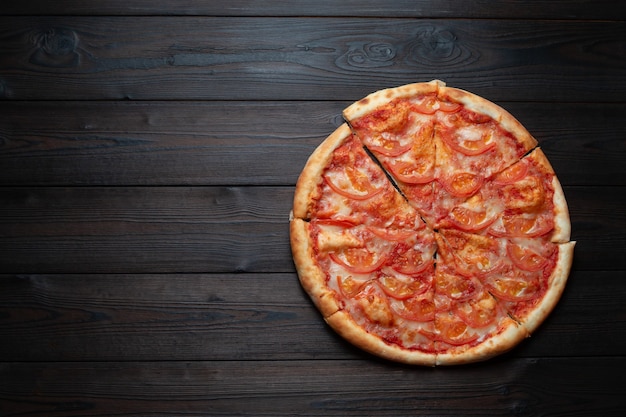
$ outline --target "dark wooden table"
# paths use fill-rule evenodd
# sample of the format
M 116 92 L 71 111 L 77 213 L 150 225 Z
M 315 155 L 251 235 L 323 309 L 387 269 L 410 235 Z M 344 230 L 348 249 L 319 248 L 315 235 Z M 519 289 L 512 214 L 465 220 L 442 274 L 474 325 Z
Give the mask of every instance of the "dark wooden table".
M 182 416 L 243 415 L 396 416 L 409 415 L 622 416 L 626 405 L 626 7 L 615 1 L 351 1 L 285 1 L 115 0 L 4 1 L 0 7 L 0 393 L 0 416 Z M 475 92 L 507 108 L 535 135 L 561 179 L 570 207 L 574 240 L 578 241 L 571 278 L 559 305 L 534 336 L 509 353 L 484 363 L 450 368 L 411 367 L 378 360 L 352 347 L 329 330 L 299 285 L 290 254 L 287 223 L 295 182 L 309 154 L 341 121 L 340 111 L 348 104 L 377 89 L 436 78 Z

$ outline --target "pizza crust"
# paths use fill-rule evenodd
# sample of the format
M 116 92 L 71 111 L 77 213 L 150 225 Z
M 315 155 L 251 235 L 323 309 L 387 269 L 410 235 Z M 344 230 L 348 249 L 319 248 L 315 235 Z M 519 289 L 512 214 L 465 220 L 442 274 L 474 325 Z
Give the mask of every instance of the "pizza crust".
M 343 111 L 344 118 L 349 121 L 357 119 L 375 110 L 379 107 L 397 98 L 404 98 L 437 93 L 440 87 L 446 84 L 439 80 L 434 80 L 426 83 L 416 83 L 380 90 L 370 94 L 364 98 L 352 104 Z
M 347 124 L 343 123 L 320 144 L 310 156 L 296 184 L 292 214 L 293 218 L 305 219 L 309 219 L 311 210 L 315 200 L 319 195 L 319 185 L 324 170 L 333 156 L 333 151 L 339 147 L 351 134 L 351 130 Z
M 436 365 L 458 365 L 482 361 L 486 360 L 509 351 L 519 344 L 522 340 L 530 336 L 529 332 L 515 321 L 507 317 L 500 325 L 503 330 L 495 335 L 490 337 L 480 344 L 468 348 L 463 346 L 453 348 L 446 352 L 437 355 Z
M 467 91 L 442 85 L 438 91 L 438 97 L 442 100 L 446 100 L 459 103 L 463 105 L 468 109 L 477 113 L 487 115 L 499 123 L 502 128 L 511 133 L 527 152 L 539 145 L 537 141 L 518 120 L 507 111 L 494 103 L 481 97 Z
M 436 353 L 430 353 L 403 348 L 398 345 L 385 343 L 380 337 L 370 334 L 354 321 L 346 311 L 340 310 L 330 316 L 325 318 L 326 322 L 340 335 L 346 340 L 358 347 L 366 351 L 379 357 L 398 362 L 414 365 L 436 366 Z
M 295 218 L 290 223 L 290 236 L 293 258 L 301 285 L 324 317 L 328 317 L 339 310 L 339 305 L 333 291 L 329 289 L 326 283 L 326 275 L 317 263 L 310 232 L 310 224 L 302 219 Z
M 553 199 L 555 214 L 554 222 L 555 224 L 555 230 L 551 238 L 552 242 L 561 243 L 565 243 L 570 241 L 571 229 L 571 225 L 567 203 L 560 183 L 557 177 L 554 176 L 552 183 L 554 190 L 554 195 Z
M 559 251 L 556 265 L 548 281 L 548 288 L 546 293 L 538 305 L 534 306 L 529 315 L 520 319 L 521 323 L 527 330 L 529 334 L 533 333 L 552 311 L 558 302 L 564 290 L 572 266 L 575 241 L 559 244 Z
M 568 207 L 561 185 L 549 161 L 543 151 L 538 147 L 528 156 L 547 174 L 552 176 L 551 184 L 554 191 L 553 199 L 554 211 L 554 231 L 551 237 L 551 241 L 557 243 L 564 243 L 570 241 L 571 226 Z

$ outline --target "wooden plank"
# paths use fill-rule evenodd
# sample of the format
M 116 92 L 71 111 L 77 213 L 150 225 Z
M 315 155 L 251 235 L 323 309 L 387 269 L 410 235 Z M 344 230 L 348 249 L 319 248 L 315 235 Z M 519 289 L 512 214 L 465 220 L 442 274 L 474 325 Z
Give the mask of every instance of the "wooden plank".
M 45 188 L 3 189 L 0 198 L 0 263 L 4 272 L 160 272 L 293 271 L 288 238 L 288 219 L 293 196 L 293 188 L 252 187 L 246 188 L 209 187 L 179 188 L 156 187 L 152 188 Z
M 176 102 L 124 102 L 120 103 L 100 102 L 31 102 L 8 103 L 0 103 L 0 112 L 7 117 L 0 118 L 0 129 L 5 139 L 0 151 L 0 184 L 13 185 L 294 185 L 310 154 L 342 121 L 341 110 L 346 106 L 346 102 Z
M 520 20 L 505 22 L 494 20 L 464 20 L 311 18 L 121 17 L 13 17 L 0 17 L 0 50 L 5 51 L 0 62 L 0 97 L 19 100 L 159 99 L 298 100 L 353 100 L 381 88 L 437 78 L 496 100 L 622 102 L 626 91 L 626 73 L 623 60 L 625 22 Z
M 342 122 L 341 111 L 351 102 L 219 102 L 0 102 L 0 130 L 4 143 L 0 150 L 0 185 L 207 185 L 293 185 L 308 157 L 317 145 Z M 498 102 L 522 122 L 536 137 L 549 158 L 563 185 L 626 185 L 626 141 L 626 128 L 623 123 L 626 105 L 620 104 Z
M 561 19 L 603 19 L 607 20 L 624 19 L 626 15 L 624 8 L 616 7 L 613 1 L 591 0 L 560 2 L 545 0 L 541 1 L 525 2 L 513 0 L 494 2 L 461 2 L 450 0 L 396 0 L 384 2 L 377 0 L 345 0 L 341 2 L 330 0 L 292 0 L 287 3 L 280 1 L 251 2 L 246 0 L 232 0 L 225 2 L 194 0 L 135 0 L 131 1 L 115 0 L 85 2 L 80 0 L 63 0 L 52 2 L 41 0 L 24 0 L 26 1 L 2 3 L 0 14 L 7 15 L 198 15 L 225 16 L 322 16 L 429 17 L 442 17 L 455 18 L 464 17 L 518 19 L 524 18 Z
M 621 270 L 626 270 L 626 260 L 623 255 L 626 251 L 626 193 L 623 188 L 612 189 L 612 187 L 574 187 L 565 189 L 572 225 L 572 240 L 577 241 L 573 268 L 603 270 L 600 264 Z M 614 245 L 617 251 L 610 249 Z M 618 255 L 620 251 L 622 255 Z
M 288 233 L 288 219 L 293 197 L 293 187 L 60 187 L 0 188 L 0 265 L 5 273 L 190 272 L 293 272 Z M 572 239 L 578 241 L 574 263 L 575 268 L 583 270 L 626 270 L 626 236 L 624 187 L 565 187 L 572 220 Z
M 623 282 L 626 271 L 582 271 L 575 269 L 570 274 L 565 291 L 555 309 L 530 339 L 522 343 L 511 354 L 518 357 L 589 356 L 622 356 L 626 349 L 626 338 L 620 336 L 626 326 L 626 308 L 622 301 L 626 293 Z
M 301 287 L 295 273 L 285 274 L 192 274 L 0 275 L 0 334 L 12 343 L 0 343 L 0 357 L 5 361 L 21 362 L 64 361 L 91 361 L 210 360 L 272 360 L 369 359 L 368 355 L 341 339 L 328 327 Z M 534 335 L 504 357 L 546 357 L 621 356 L 626 350 L 626 310 L 623 303 L 626 292 L 622 280 L 623 272 L 575 271 L 571 274 L 565 293 L 556 308 Z
M 571 416 L 621 416 L 624 408 L 623 386 L 625 382 L 626 360 L 622 357 L 613 358 L 527 359 L 494 361 L 469 367 L 417 369 L 373 361 L 291 361 L 173 362 L 45 363 L 38 364 L 10 363 L 0 366 L 0 405 L 7 415 L 34 416 L 149 416 L 176 415 L 327 416 L 365 415 L 372 416 L 430 416 L 453 415 L 528 416 L 561 414 Z
M 626 128 L 618 120 L 623 119 L 626 109 L 620 105 L 616 106 L 605 104 L 579 103 L 575 104 L 557 103 L 553 105 L 542 105 L 538 103 L 498 103 L 514 114 L 537 139 L 540 146 L 549 159 L 561 183 L 566 186 L 575 185 L 626 185 L 626 168 L 623 163 L 626 157 Z

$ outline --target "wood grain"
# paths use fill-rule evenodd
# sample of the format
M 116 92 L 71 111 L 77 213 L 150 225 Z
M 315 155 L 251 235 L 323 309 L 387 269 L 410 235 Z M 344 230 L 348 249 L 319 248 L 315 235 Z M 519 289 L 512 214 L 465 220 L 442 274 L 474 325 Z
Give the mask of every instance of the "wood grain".
M 625 22 L 579 22 L 532 20 L 524 21 L 473 20 L 381 19 L 320 18 L 113 17 L 0 17 L 0 50 L 5 51 L 0 62 L 0 97 L 16 100 L 91 100 L 114 99 L 137 100 L 174 99 L 241 100 L 353 100 L 381 88 L 437 78 L 495 100 L 621 102 L 626 92 L 626 74 L 624 63 Z
M 451 368 L 412 369 L 374 361 L 279 361 L 159 362 L 59 363 L 43 364 L 13 363 L 0 367 L 0 398 L 8 415 L 32 416 L 42 414 L 49 416 L 135 416 L 188 415 L 323 416 L 368 415 L 372 416 L 463 415 L 526 416 L 563 413 L 570 416 L 617 415 L 623 410 L 622 387 L 625 380 L 621 370 L 625 366 L 623 358 L 564 359 L 545 358 L 541 359 L 502 359 L 474 366 Z M 9 383 L 9 376 L 20 375 L 15 383 Z
M 0 119 L 0 130 L 4 139 L 0 151 L 0 182 L 12 185 L 294 185 L 309 155 L 342 122 L 341 111 L 347 104 L 343 102 L 127 102 L 113 104 L 106 102 L 24 102 L 12 104 L 0 103 L 0 111 L 8 117 Z
M 53 2 L 42 0 L 24 0 L 26 1 L 4 3 L 0 10 L 5 15 L 31 15 L 36 11 L 41 14 L 52 15 L 197 15 L 224 16 L 313 16 L 416 17 L 440 17 L 453 18 L 464 17 L 514 19 L 528 18 L 625 20 L 626 12 L 623 8 L 616 7 L 614 2 L 606 0 L 591 0 L 560 2 L 545 0 L 529 2 L 517 0 L 510 0 L 494 2 L 461 2 L 450 0 L 398 0 L 383 2 L 379 0 L 346 0 L 339 2 L 332 0 L 291 0 L 286 4 L 282 1 L 251 2 L 246 0 L 232 0 L 225 2 L 194 0 L 134 0 L 130 5 L 128 1 L 120 0 L 92 1 L 86 2 L 79 0 L 61 0 Z
M 27 187 L 23 188 L 0 188 L 0 263 L 6 273 L 87 273 L 106 272 L 127 273 L 156 272 L 294 272 L 289 243 L 288 219 L 293 197 L 293 187 Z M 575 253 L 574 268 L 584 270 L 626 269 L 626 238 L 624 187 L 565 187 L 572 220 L 572 240 L 579 241 Z
M 301 288 L 296 273 L 271 274 L 144 274 L 0 275 L 0 334 L 14 342 L 0 344 L 0 356 L 5 361 L 123 361 L 172 360 L 271 360 L 370 359 L 369 355 L 349 345 L 324 324 L 321 316 Z M 508 354 L 510 358 L 525 357 L 620 356 L 626 348 L 626 323 L 622 301 L 626 294 L 618 274 L 605 271 L 576 271 L 571 275 L 564 295 L 554 311 L 534 335 Z
M 152 0 L 55 0 L 2 1 L 0 16 L 0 417 L 134 416 L 470 416 L 622 416 L 626 405 L 622 391 L 626 383 L 626 322 L 624 273 L 626 269 L 626 156 L 624 123 L 626 83 L 626 9 L 608 0 L 464 2 L 445 0 L 248 1 Z M 560 303 L 533 336 L 510 352 L 484 363 L 450 368 L 413 368 L 376 359 L 351 346 L 328 328 L 298 282 L 290 253 L 287 223 L 295 181 L 311 151 L 341 122 L 341 108 L 377 89 L 436 78 L 476 93 L 506 107 L 536 136 L 563 184 L 570 209 L 576 248 L 573 269 Z
M 253 188 L 203 187 L 190 187 L 127 188 L 31 188 L 3 190 L 0 200 L 2 218 L 0 225 L 0 262 L 6 272 L 36 272 L 46 270 L 50 272 L 108 272 L 207 272 L 236 272 L 292 271 L 288 234 L 288 222 L 293 193 L 293 188 L 257 187 Z
M 7 117 L 0 118 L 0 185 L 52 185 L 56 186 L 89 185 L 218 185 L 226 186 L 294 185 L 309 155 L 342 121 L 341 110 L 351 102 L 221 102 L 34 102 L 0 103 L 0 113 Z M 626 185 L 626 141 L 626 128 L 621 121 L 626 109 L 625 104 L 551 103 L 497 102 L 516 116 L 538 140 L 563 185 Z

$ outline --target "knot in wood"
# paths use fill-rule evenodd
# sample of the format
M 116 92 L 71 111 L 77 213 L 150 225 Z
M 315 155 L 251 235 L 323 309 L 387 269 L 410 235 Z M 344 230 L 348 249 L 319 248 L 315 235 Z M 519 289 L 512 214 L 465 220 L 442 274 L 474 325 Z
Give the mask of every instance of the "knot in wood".
M 440 29 L 433 27 L 427 27 L 419 30 L 411 43 L 409 56 L 415 61 L 422 64 L 430 62 L 438 64 L 453 63 L 462 55 L 462 50 L 458 44 L 456 35 L 445 29 Z
M 396 47 L 390 43 L 382 42 L 374 42 L 370 43 L 354 43 L 350 45 L 347 54 L 347 61 L 349 65 L 362 68 L 367 67 L 378 67 L 391 65 L 396 55 Z
M 62 28 L 51 28 L 38 34 L 35 38 L 35 43 L 37 47 L 30 59 L 31 63 L 43 66 L 65 68 L 79 65 L 79 56 L 76 51 L 78 46 L 78 37 L 74 31 Z
M 50 55 L 59 56 L 64 56 L 72 53 L 75 51 L 77 44 L 77 35 L 71 30 L 59 28 L 52 28 L 41 34 L 38 40 L 38 46 L 45 52 Z

